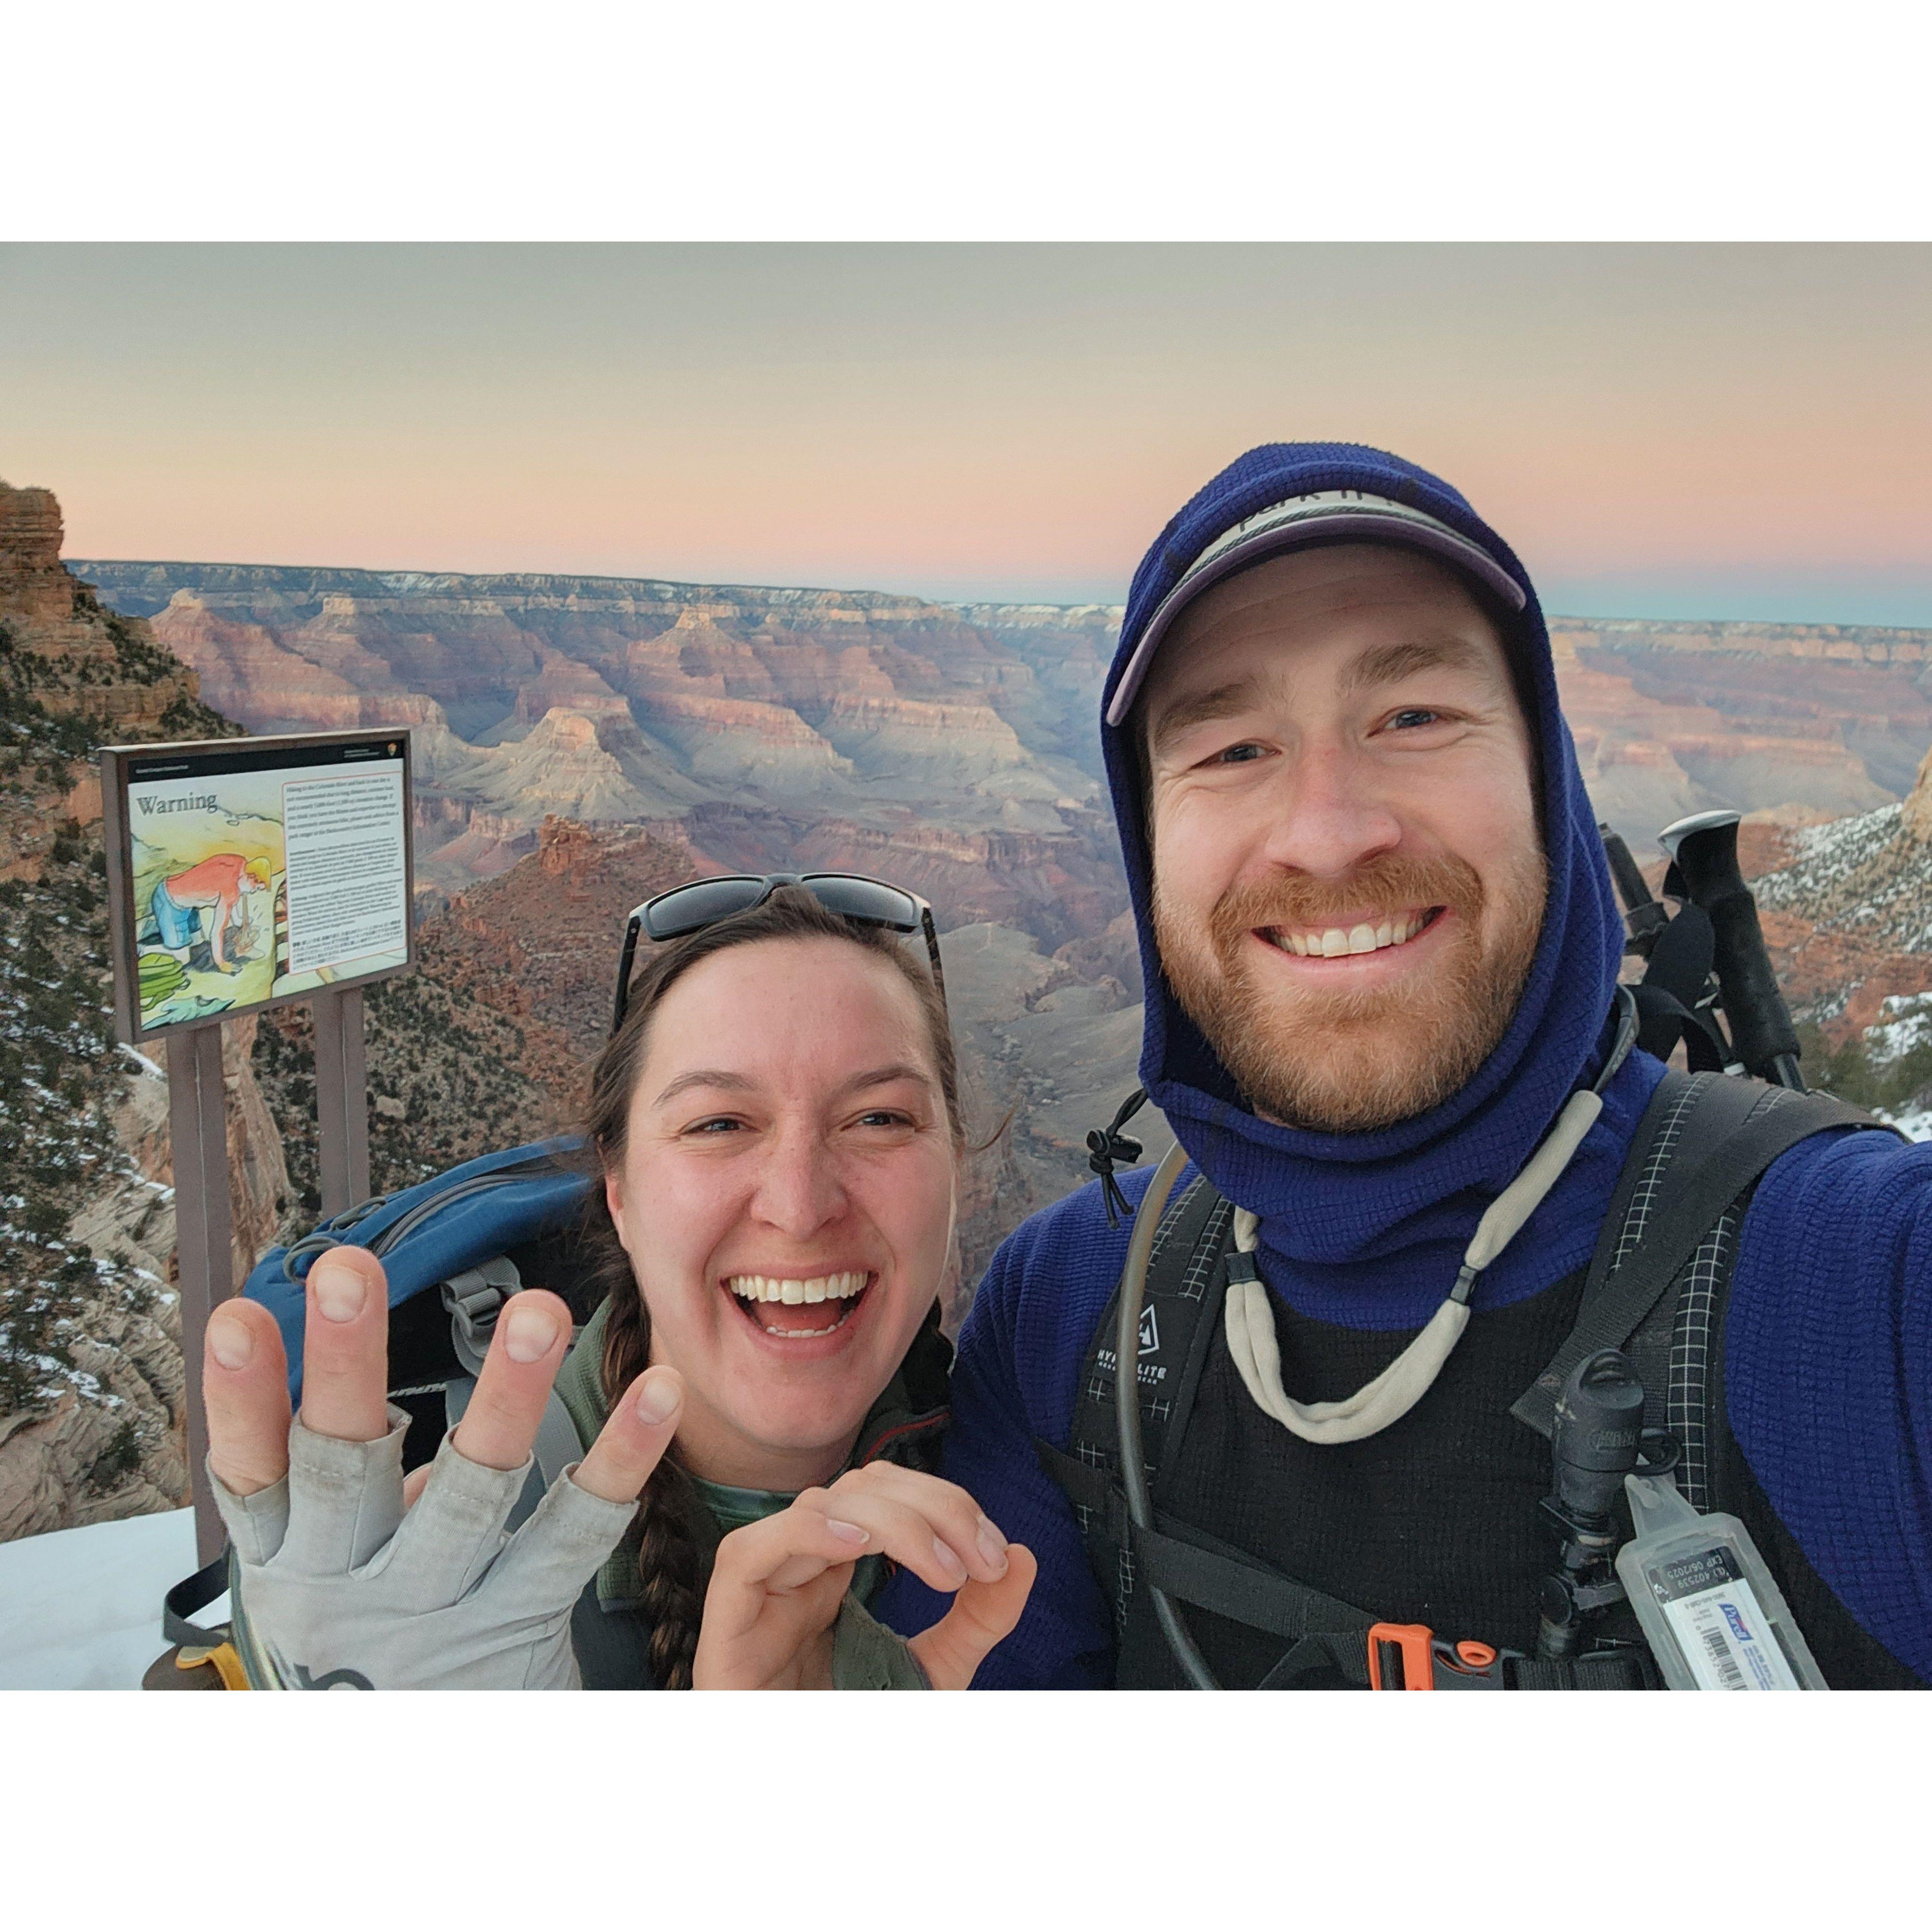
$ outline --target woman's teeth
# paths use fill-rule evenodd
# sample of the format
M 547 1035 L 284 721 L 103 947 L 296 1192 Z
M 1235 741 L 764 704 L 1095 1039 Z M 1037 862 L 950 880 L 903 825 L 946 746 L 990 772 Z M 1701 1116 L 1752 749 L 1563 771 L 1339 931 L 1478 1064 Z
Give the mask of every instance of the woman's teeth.
M 807 1280 L 767 1277 L 758 1275 L 740 1275 L 727 1278 L 731 1292 L 746 1300 L 798 1304 L 854 1298 L 860 1293 L 870 1278 L 866 1272 L 844 1272 Z

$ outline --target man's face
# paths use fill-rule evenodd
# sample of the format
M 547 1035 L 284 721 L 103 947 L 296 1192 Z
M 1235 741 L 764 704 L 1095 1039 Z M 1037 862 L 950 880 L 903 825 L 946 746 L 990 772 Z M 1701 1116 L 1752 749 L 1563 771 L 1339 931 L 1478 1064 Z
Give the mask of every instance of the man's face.
M 1130 726 L 1146 734 L 1156 937 L 1174 993 L 1257 1112 L 1270 1120 L 1332 1131 L 1366 1131 L 1426 1111 L 1463 1086 L 1508 1030 L 1537 946 L 1547 878 L 1538 825 L 1532 748 L 1496 629 L 1457 576 L 1416 552 L 1355 544 L 1300 551 L 1258 565 L 1200 596 L 1162 645 Z

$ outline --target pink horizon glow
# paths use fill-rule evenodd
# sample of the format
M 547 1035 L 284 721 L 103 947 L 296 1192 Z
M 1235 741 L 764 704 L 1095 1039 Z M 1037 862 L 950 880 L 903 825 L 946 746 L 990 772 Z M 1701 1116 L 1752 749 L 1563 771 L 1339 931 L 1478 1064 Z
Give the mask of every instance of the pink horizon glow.
M 1446 475 L 1512 541 L 1557 608 L 1640 604 L 1932 623 L 1932 249 L 1916 247 L 1342 247 L 7 248 L 0 250 L 0 476 L 60 496 L 70 556 L 489 572 L 520 571 L 888 589 L 936 596 L 1119 600 L 1141 551 L 1185 497 L 1243 447 L 1276 436 L 1345 437 L 1390 447 Z

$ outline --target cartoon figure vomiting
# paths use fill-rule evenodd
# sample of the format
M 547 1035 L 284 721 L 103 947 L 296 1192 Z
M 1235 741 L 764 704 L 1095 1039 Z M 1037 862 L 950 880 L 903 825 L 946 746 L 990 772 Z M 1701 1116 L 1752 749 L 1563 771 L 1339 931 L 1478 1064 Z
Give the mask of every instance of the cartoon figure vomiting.
M 207 939 L 214 969 L 226 975 L 240 970 L 240 962 L 254 956 L 245 944 L 236 945 L 232 958 L 228 944 L 230 934 L 244 941 L 254 894 L 268 892 L 272 881 L 269 863 L 261 857 L 244 860 L 239 854 L 220 853 L 156 884 L 150 903 L 161 947 L 186 964 L 201 934 L 201 916 L 207 912 Z

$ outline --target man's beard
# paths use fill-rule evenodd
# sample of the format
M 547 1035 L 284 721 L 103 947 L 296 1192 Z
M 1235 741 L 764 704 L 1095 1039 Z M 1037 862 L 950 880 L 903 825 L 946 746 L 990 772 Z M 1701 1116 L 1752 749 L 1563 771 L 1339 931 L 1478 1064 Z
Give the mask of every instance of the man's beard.
M 1532 849 L 1496 881 L 1489 950 L 1480 937 L 1490 894 L 1467 862 L 1448 855 L 1429 860 L 1394 854 L 1370 862 L 1345 881 L 1317 881 L 1294 873 L 1227 892 L 1210 914 L 1206 932 L 1166 903 L 1156 884 L 1152 910 L 1162 963 L 1178 998 L 1256 1113 L 1284 1124 L 1333 1132 L 1365 1132 L 1424 1113 L 1460 1090 L 1508 1030 L 1535 952 L 1546 889 L 1546 869 L 1540 850 Z M 1256 929 L 1318 932 L 1372 907 L 1387 914 L 1438 907 L 1455 916 L 1447 953 L 1394 985 L 1357 990 L 1261 983 L 1266 962 L 1252 953 Z

